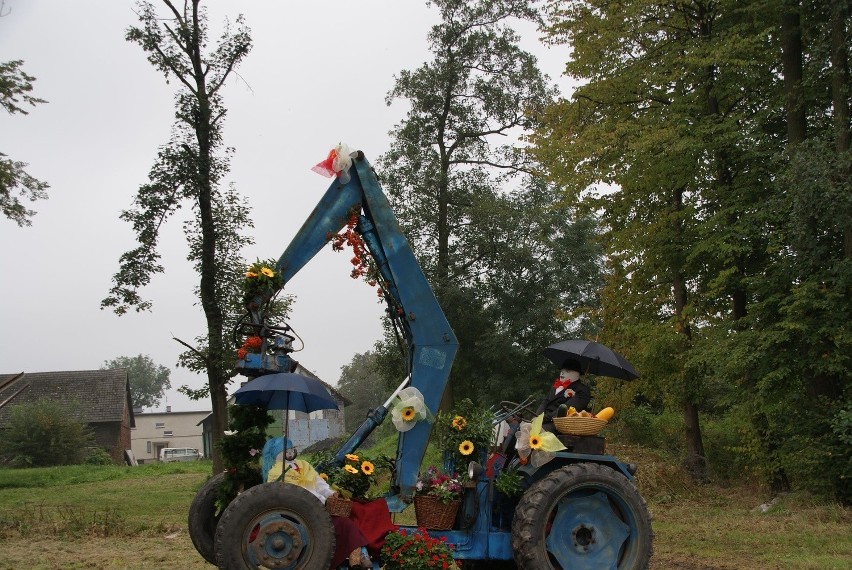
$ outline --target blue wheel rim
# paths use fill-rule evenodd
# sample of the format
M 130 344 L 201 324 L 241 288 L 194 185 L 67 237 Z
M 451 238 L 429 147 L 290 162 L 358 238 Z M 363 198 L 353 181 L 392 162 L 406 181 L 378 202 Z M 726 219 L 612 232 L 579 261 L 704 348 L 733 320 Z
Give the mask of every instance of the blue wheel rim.
M 309 528 L 300 517 L 288 512 L 262 513 L 246 526 L 243 541 L 243 547 L 244 559 L 256 568 L 264 567 L 279 568 L 283 570 L 294 570 L 311 549 Z

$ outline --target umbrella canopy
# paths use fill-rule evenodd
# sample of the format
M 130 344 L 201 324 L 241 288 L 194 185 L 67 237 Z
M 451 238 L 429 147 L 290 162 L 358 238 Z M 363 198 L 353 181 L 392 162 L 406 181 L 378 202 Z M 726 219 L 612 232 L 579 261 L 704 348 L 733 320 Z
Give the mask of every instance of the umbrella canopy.
M 236 404 L 261 406 L 267 409 L 293 410 L 307 413 L 323 409 L 339 409 L 337 404 L 322 382 L 313 378 L 294 373 L 277 373 L 260 376 L 250 381 L 236 391 L 234 395 Z
M 543 354 L 556 365 L 561 367 L 567 360 L 573 359 L 578 361 L 583 368 L 583 372 L 626 380 L 637 379 L 639 375 L 630 363 L 622 356 L 611 349 L 597 342 L 579 339 L 572 339 L 559 342 L 544 349 Z

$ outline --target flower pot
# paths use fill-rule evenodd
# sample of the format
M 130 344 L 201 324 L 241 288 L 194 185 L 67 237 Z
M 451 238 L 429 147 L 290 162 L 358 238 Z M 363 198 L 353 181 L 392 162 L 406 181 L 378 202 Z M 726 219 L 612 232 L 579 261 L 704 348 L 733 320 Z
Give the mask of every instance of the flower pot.
M 330 515 L 344 517 L 349 517 L 352 506 L 352 501 L 344 498 L 331 496 L 327 498 L 325 503 L 326 509 Z
M 451 529 L 454 523 L 461 501 L 457 500 L 445 504 L 434 497 L 424 495 L 414 497 L 415 512 L 418 526 L 433 530 L 447 530 Z

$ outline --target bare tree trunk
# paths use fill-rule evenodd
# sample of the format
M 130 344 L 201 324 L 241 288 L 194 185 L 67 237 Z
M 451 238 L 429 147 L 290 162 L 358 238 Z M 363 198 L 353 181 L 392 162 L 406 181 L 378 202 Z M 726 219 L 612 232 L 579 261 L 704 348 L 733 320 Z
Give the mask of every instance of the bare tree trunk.
M 788 146 L 792 147 L 804 141 L 806 137 L 806 111 L 805 107 L 802 81 L 803 77 L 802 48 L 800 14 L 800 9 L 798 1 L 789 1 L 787 8 L 781 18 L 782 60 L 785 93 L 786 97 L 786 109 L 788 140 Z
M 839 156 L 849 150 L 850 144 L 850 134 L 849 72 L 847 52 L 848 38 L 846 31 L 846 21 L 848 17 L 848 12 L 844 2 L 835 2 L 832 9 L 831 20 L 831 53 L 830 58 L 831 64 L 833 116 L 836 131 L 835 145 Z M 852 220 L 847 219 L 844 229 L 843 251 L 846 258 L 852 258 Z M 841 179 L 847 179 L 851 175 L 848 171 L 840 174 Z

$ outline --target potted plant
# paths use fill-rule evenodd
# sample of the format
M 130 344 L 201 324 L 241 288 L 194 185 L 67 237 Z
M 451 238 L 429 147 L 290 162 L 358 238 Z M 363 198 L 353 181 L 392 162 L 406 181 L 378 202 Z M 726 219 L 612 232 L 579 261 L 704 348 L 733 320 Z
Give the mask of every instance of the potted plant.
M 346 454 L 343 466 L 320 475 L 328 480 L 329 485 L 339 494 L 335 497 L 331 497 L 326 500 L 326 506 L 330 513 L 339 516 L 348 516 L 351 509 L 351 500 L 366 500 L 368 492 L 373 483 L 376 469 L 373 462 L 362 458 L 355 454 Z
M 459 569 L 452 557 L 450 546 L 446 542 L 446 537 L 436 538 L 430 537 L 425 528 L 419 528 L 413 531 L 402 529 L 386 534 L 381 552 L 382 566 L 383 570 L 424 570 L 428 569 L 453 570 Z
M 440 530 L 452 528 L 461 501 L 463 486 L 457 475 L 448 475 L 442 472 L 432 465 L 417 482 L 414 503 L 418 525 L 426 528 Z
M 449 473 L 458 470 L 464 471 L 468 462 L 474 460 L 484 463 L 491 443 L 494 436 L 493 419 L 493 414 L 488 410 L 475 405 L 470 399 L 465 398 L 449 413 L 439 413 L 436 419 L 435 430 L 439 447 L 443 450 L 444 470 Z

